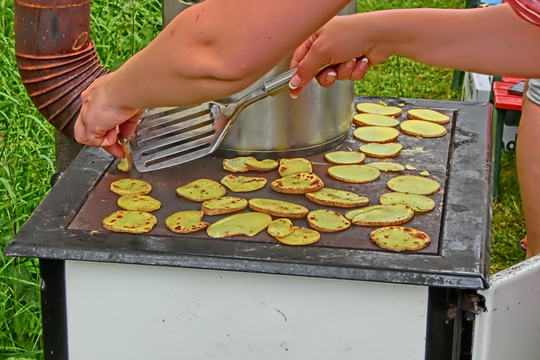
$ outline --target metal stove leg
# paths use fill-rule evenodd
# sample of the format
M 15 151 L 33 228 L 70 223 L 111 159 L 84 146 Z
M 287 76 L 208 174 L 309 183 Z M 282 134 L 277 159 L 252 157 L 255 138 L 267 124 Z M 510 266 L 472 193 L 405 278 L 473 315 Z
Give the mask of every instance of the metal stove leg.
M 68 360 L 67 318 L 66 309 L 65 276 L 64 266 L 65 262 L 60 260 L 54 260 L 40 259 L 41 289 L 41 299 L 43 334 L 44 360 Z
M 482 296 L 478 295 L 475 291 L 471 291 L 458 289 L 430 288 L 429 312 L 426 357 L 427 360 L 470 360 L 472 357 L 473 326 L 476 315 L 485 311 L 485 302 Z M 445 312 L 442 307 L 446 308 Z
M 84 146 L 75 142 L 74 140 L 70 139 L 61 133 L 56 129 L 55 137 L 56 159 L 56 171 L 60 173 L 65 171 L 78 154 L 83 148 Z
M 426 347 L 426 360 L 457 360 L 453 356 L 458 352 L 456 346 L 456 330 L 458 319 L 456 322 L 457 306 L 459 298 L 458 289 L 452 289 L 430 287 L 429 292 L 428 325 Z

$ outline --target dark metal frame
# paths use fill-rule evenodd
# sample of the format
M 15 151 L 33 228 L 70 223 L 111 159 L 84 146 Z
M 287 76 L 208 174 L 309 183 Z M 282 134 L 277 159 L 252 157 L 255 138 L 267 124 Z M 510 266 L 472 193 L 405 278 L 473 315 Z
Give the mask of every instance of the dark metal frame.
M 43 350 L 45 360 L 68 360 L 68 343 L 67 324 L 66 301 L 64 261 L 56 260 L 40 259 L 41 289 L 41 300 L 43 335 Z
M 455 340 L 456 336 L 455 329 L 459 327 L 460 323 L 460 319 L 448 319 L 447 314 L 448 310 L 458 302 L 461 291 L 459 289 L 437 288 L 431 287 L 429 291 L 427 328 L 426 345 L 426 360 L 456 360 L 453 355 L 459 353 L 459 347 Z

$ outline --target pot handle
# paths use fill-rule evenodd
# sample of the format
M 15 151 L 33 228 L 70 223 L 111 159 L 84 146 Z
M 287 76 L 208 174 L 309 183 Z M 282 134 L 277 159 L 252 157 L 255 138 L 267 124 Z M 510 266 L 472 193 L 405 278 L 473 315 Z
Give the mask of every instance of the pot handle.
M 274 96 L 279 94 L 287 89 L 288 89 L 288 84 L 293 74 L 296 69 L 292 69 L 279 75 L 271 79 L 267 80 L 264 84 L 264 88 L 269 95 Z M 324 70 L 330 67 L 335 64 L 325 64 L 319 68 L 316 74 L 318 74 Z

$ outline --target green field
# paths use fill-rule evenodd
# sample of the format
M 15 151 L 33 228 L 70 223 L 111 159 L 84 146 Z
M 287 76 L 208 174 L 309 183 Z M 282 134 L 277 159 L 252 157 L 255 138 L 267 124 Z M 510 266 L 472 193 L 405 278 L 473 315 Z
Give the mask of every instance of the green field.
M 4 247 L 17 232 L 50 189 L 49 180 L 55 169 L 54 140 L 54 131 L 35 109 L 21 84 L 16 68 L 13 39 L 13 0 L 0 0 L 0 99 L 0 250 Z M 41 321 L 39 309 L 39 271 L 36 260 L 7 258 L 0 253 L 0 360 L 12 357 L 16 358 L 43 359 L 41 340 Z M 113 71 L 134 53 L 144 47 L 161 29 L 160 3 L 154 0 L 115 2 L 103 0 L 93 0 L 92 5 L 92 35 L 101 58 Z M 394 56 L 383 64 L 371 69 L 364 81 L 358 82 L 355 87 L 357 94 L 378 96 L 460 100 L 460 92 L 450 90 L 453 70 L 431 68 Z M 504 153 L 501 180 L 501 196 L 495 205 L 493 219 L 492 272 L 498 271 L 524 259 L 524 254 L 517 249 L 518 241 L 525 235 L 515 168 L 514 153 Z M 359 0 L 358 11 L 373 11 L 385 8 L 424 7 L 445 7 L 458 8 L 463 6 L 464 1 L 424 0 L 393 0 L 389 1 Z

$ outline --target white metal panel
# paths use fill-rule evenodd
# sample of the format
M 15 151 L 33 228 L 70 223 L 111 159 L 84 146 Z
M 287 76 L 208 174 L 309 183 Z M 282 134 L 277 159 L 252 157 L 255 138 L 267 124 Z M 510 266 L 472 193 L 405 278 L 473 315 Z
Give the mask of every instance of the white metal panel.
M 528 360 L 540 360 L 540 255 L 526 261 L 493 275 L 490 280 L 490 289 L 478 292 L 485 297 L 487 311 L 477 316 L 475 324 L 473 350 L 473 360 L 507 360 L 511 359 Z
M 465 72 L 462 95 L 462 101 L 489 102 L 489 99 L 491 91 L 492 76 L 478 73 Z
M 70 360 L 169 359 L 312 359 L 389 359 L 412 360 L 424 359 L 425 347 L 428 287 L 419 286 L 249 273 L 116 264 L 66 261 L 66 281 L 69 353 Z

